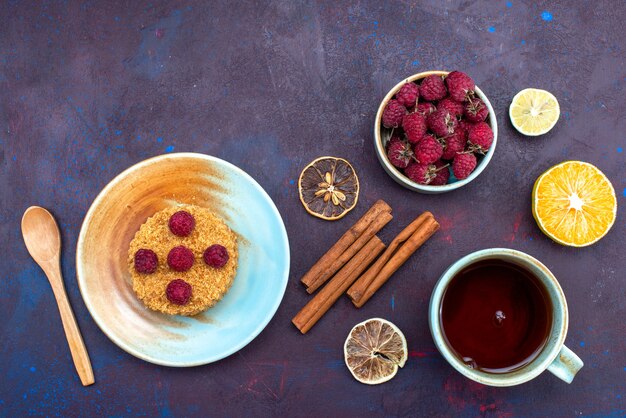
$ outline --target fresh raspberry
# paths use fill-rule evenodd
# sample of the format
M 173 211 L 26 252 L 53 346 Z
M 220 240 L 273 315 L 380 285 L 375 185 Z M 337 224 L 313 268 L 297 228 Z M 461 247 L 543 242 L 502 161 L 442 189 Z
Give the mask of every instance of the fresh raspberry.
M 421 102 L 420 104 L 419 102 L 415 109 L 415 113 L 419 113 L 426 117 L 427 116 L 437 110 L 434 104 L 433 104 L 429 102 Z
M 424 100 L 428 101 L 432 101 L 439 100 L 445 97 L 447 93 L 443 80 L 440 76 L 436 75 L 431 75 L 424 78 L 421 83 L 419 89 L 420 95 Z
M 192 286 L 183 279 L 174 279 L 167 285 L 166 290 L 166 296 L 169 301 L 174 304 L 179 305 L 186 305 L 190 301 L 192 294 Z
M 439 101 L 437 105 L 437 109 L 445 109 L 447 110 L 456 117 L 462 116 L 464 111 L 464 105 L 461 103 L 455 101 L 448 97 L 447 97 Z
M 475 84 L 473 80 L 466 74 L 462 72 L 458 71 L 453 71 L 448 74 L 445 79 L 445 83 L 448 89 L 449 94 L 452 99 L 456 101 L 461 102 L 465 101 L 467 97 L 470 92 L 473 94 L 475 88 Z
M 389 160 L 395 167 L 402 168 L 406 168 L 411 160 L 414 156 L 413 152 L 410 145 L 405 141 L 401 140 L 399 137 L 394 136 L 390 140 L 387 146 L 387 155 Z
M 229 255 L 227 249 L 221 245 L 215 244 L 209 247 L 205 250 L 203 254 L 203 258 L 206 264 L 212 267 L 221 268 L 225 266 L 229 259 Z
M 406 108 L 396 100 L 392 98 L 388 103 L 383 112 L 382 117 L 382 121 L 384 126 L 388 128 L 396 128 L 401 126 L 402 119 L 406 112 Z
M 450 160 L 453 160 L 457 153 L 464 151 L 467 140 L 466 139 L 466 133 L 463 129 L 457 128 L 454 134 L 445 139 L 445 144 L 444 151 L 441 159 Z
M 464 108 L 464 114 L 466 119 L 471 122 L 476 123 L 484 121 L 488 115 L 489 111 L 486 105 L 481 99 L 477 98 L 473 98 L 466 102 Z
M 468 130 L 471 124 L 465 124 L 462 126 L 457 125 L 457 128 L 455 128 L 455 133 L 457 130 L 462 134 L 462 138 L 466 141 L 467 141 L 468 134 Z
M 414 151 L 416 160 L 421 164 L 430 164 L 440 159 L 443 153 L 443 146 L 431 135 L 425 135 L 419 143 L 415 147 Z
M 457 122 L 456 118 L 449 111 L 445 109 L 440 109 L 430 114 L 427 118 L 427 124 L 429 129 L 436 135 L 441 137 L 446 136 L 453 133 L 455 128 L 456 128 Z
M 406 141 L 402 138 L 401 134 L 396 131 L 389 139 L 386 146 L 387 148 L 386 147 L 387 151 L 391 145 L 392 144 L 398 142 L 402 142 Z
M 447 183 L 450 175 L 448 167 L 450 165 L 439 160 L 434 163 L 434 170 L 432 170 L 432 164 L 431 166 L 431 170 L 434 177 L 430 181 L 429 185 L 443 185 Z
M 169 220 L 169 228 L 173 234 L 181 237 L 185 237 L 191 234 L 195 226 L 195 220 L 193 216 L 189 212 L 183 211 L 178 211 L 171 216 Z
M 426 119 L 419 113 L 410 113 L 405 115 L 402 121 L 402 126 L 406 134 L 408 141 L 412 144 L 417 144 L 422 138 L 425 134 L 427 129 L 426 124 Z
M 475 124 L 471 126 L 468 132 L 468 142 L 472 151 L 477 152 L 483 154 L 487 152 L 492 144 L 493 140 L 493 132 L 489 125 L 485 122 L 481 122 Z
M 158 264 L 158 260 L 157 256 L 155 252 L 149 249 L 140 249 L 135 253 L 134 260 L 134 265 L 135 269 L 138 273 L 149 274 L 153 273 L 156 271 Z
M 194 263 L 194 256 L 191 250 L 183 246 L 178 246 L 171 249 L 167 257 L 167 263 L 173 270 L 181 272 L 186 271 L 190 269 Z
M 413 161 L 405 170 L 405 175 L 411 180 L 420 184 L 441 185 L 446 184 L 449 177 L 449 171 L 447 168 L 448 164 L 444 164 L 440 161 L 433 164 L 421 164 Z
M 429 184 L 432 178 L 432 177 L 429 173 L 431 169 L 429 164 L 423 164 L 416 162 L 411 162 L 405 170 L 404 172 L 407 177 L 411 180 L 417 183 L 422 184 Z
M 419 88 L 416 83 L 410 82 L 406 82 L 396 94 L 396 99 L 399 103 L 407 108 L 413 108 L 416 104 L 419 97 Z
M 468 177 L 475 168 L 477 164 L 476 156 L 472 153 L 461 153 L 457 154 L 452 163 L 452 170 L 455 177 L 460 180 Z
M 470 122 L 467 120 L 463 118 L 459 120 L 457 124 L 457 128 L 463 129 L 467 135 L 468 130 L 469 132 L 470 127 L 474 125 L 474 123 Z

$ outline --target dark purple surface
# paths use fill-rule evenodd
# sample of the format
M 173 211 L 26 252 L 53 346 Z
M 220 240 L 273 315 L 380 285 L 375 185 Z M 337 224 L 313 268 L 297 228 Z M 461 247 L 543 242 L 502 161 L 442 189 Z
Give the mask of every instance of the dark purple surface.
M 626 230 L 622 207 L 611 233 L 596 245 L 583 249 L 561 248 L 542 235 L 531 216 L 530 193 L 535 178 L 551 165 L 572 158 L 594 163 L 613 181 L 621 208 L 626 200 L 625 132 L 624 1 L 566 2 L 562 5 L 515 0 L 487 2 L 360 3 L 350 6 L 335 3 L 260 2 L 249 5 L 127 2 L 0 2 L 0 229 L 3 242 L 0 263 L 0 415 L 167 415 L 500 416 L 626 416 L 626 260 L 623 241 Z M 159 367 L 134 358 L 118 348 L 96 327 L 80 296 L 75 275 L 75 246 L 82 219 L 96 195 L 118 172 L 148 157 L 172 151 L 195 151 L 218 156 L 245 169 L 269 192 L 283 215 L 291 243 L 292 267 L 287 293 L 274 319 L 262 334 L 240 352 L 218 363 L 189 369 Z M 434 282 L 450 263 L 471 251 L 494 246 L 517 248 L 541 259 L 555 272 L 570 302 L 570 328 L 566 343 L 587 363 L 570 386 L 546 372 L 524 386 L 501 389 L 474 384 L 453 370 L 435 350 L 427 325 L 427 305 Z M 403 77 L 428 69 L 466 70 L 491 100 L 498 114 L 500 133 L 496 154 L 487 170 L 471 185 L 447 195 L 423 196 L 401 188 L 381 168 L 374 153 L 372 129 L 375 112 L 384 94 Z M 306 336 L 301 336 L 289 320 L 309 299 L 298 279 L 335 240 L 379 197 L 391 203 L 396 217 L 380 236 L 387 242 L 423 209 L 432 210 L 443 229 L 360 311 L 343 298 Z M 43 273 L 28 256 L 19 232 L 20 214 L 33 203 L 52 209 L 63 229 L 63 267 L 67 289 L 93 363 L 97 384 L 83 389 L 74 370 L 54 299 Z M 389 383 L 370 388 L 353 380 L 343 361 L 342 345 L 351 326 L 374 315 L 392 320 L 405 332 L 411 354 L 405 368 Z M 360 176 L 362 190 L 357 208 L 343 220 L 330 223 L 311 217 L 301 207 L 294 182 L 305 163 L 324 154 L 349 158 Z M 518 135 L 508 121 L 508 106 L 513 95 L 527 86 L 553 91 L 561 103 L 561 120 L 549 134 L 533 139 Z

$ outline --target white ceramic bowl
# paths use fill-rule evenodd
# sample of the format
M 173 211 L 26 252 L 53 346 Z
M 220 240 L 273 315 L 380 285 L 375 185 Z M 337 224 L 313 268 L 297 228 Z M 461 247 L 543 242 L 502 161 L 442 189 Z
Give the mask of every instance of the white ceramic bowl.
M 489 163 L 495 151 L 497 142 L 498 134 L 497 122 L 495 113 L 490 102 L 477 85 L 475 91 L 476 95 L 484 102 L 489 110 L 489 115 L 487 120 L 493 131 L 494 137 L 492 145 L 488 152 L 483 157 L 479 156 L 477 166 L 473 172 L 465 179 L 439 186 L 429 185 L 422 185 L 411 180 L 407 177 L 397 168 L 390 163 L 387 157 L 385 149 L 385 145 L 389 138 L 391 130 L 387 129 L 382 126 L 382 114 L 387 104 L 406 82 L 413 82 L 431 75 L 447 75 L 448 71 L 428 71 L 413 75 L 405 79 L 400 82 L 390 90 L 380 104 L 376 117 L 374 129 L 375 147 L 378 158 L 385 171 L 398 183 L 407 188 L 421 193 L 432 194 L 436 194 L 443 193 L 458 189 L 469 183 L 479 176 Z

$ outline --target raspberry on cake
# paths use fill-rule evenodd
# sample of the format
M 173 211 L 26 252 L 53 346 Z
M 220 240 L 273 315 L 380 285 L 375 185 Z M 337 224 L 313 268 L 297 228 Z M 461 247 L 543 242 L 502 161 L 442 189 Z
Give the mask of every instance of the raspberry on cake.
M 155 272 L 157 268 L 158 264 L 158 259 L 156 254 L 152 250 L 148 249 L 140 249 L 135 253 L 134 260 L 134 267 L 137 272 L 146 274 L 150 274 Z
M 138 298 L 150 309 L 172 315 L 195 315 L 215 305 L 224 296 L 231 286 L 236 274 L 238 258 L 237 236 L 226 224 L 223 220 L 208 209 L 193 205 L 165 208 L 147 219 L 132 239 L 128 254 L 128 263 L 133 289 Z M 211 248 L 218 249 L 209 259 L 217 268 L 206 263 L 205 251 Z M 175 232 L 188 232 L 187 235 L 180 235 Z M 159 259 L 168 261 L 157 263 Z
M 217 244 L 213 244 L 205 250 L 203 254 L 203 258 L 206 264 L 212 267 L 217 268 L 222 268 L 228 261 L 229 257 L 227 249 L 221 245 Z
M 189 236 L 193 230 L 195 226 L 195 220 L 193 216 L 188 212 L 184 211 L 178 211 L 171 216 L 169 220 L 169 227 L 172 233 L 178 236 L 183 237 Z
M 192 286 L 188 283 L 182 279 L 174 279 L 167 285 L 166 292 L 167 299 L 174 304 L 179 305 L 186 305 L 190 300 L 192 296 Z
M 171 268 L 176 271 L 181 272 L 189 270 L 194 264 L 194 257 L 193 252 L 184 246 L 183 245 L 172 248 L 168 254 L 167 258 L 167 262 L 170 267 Z

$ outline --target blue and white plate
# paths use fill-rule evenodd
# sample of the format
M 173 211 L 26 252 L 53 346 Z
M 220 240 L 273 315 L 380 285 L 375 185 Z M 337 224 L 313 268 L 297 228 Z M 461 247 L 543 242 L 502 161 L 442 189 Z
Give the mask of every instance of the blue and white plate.
M 236 352 L 253 340 L 265 327 L 274 315 L 284 295 L 289 273 L 289 246 L 286 231 L 280 215 L 272 200 L 257 182 L 241 169 L 223 160 L 202 154 L 179 153 L 159 156 L 136 164 L 113 179 L 96 198 L 84 220 L 77 245 L 77 276 L 82 296 L 95 322 L 112 341 L 129 353 L 144 360 L 161 365 L 185 367 L 211 363 Z M 238 236 L 239 253 L 237 273 L 231 289 L 214 307 L 195 317 L 168 316 L 149 310 L 135 297 L 127 264 L 129 243 L 140 226 L 149 216 L 166 207 L 180 204 L 192 204 L 207 207 L 223 218 Z

